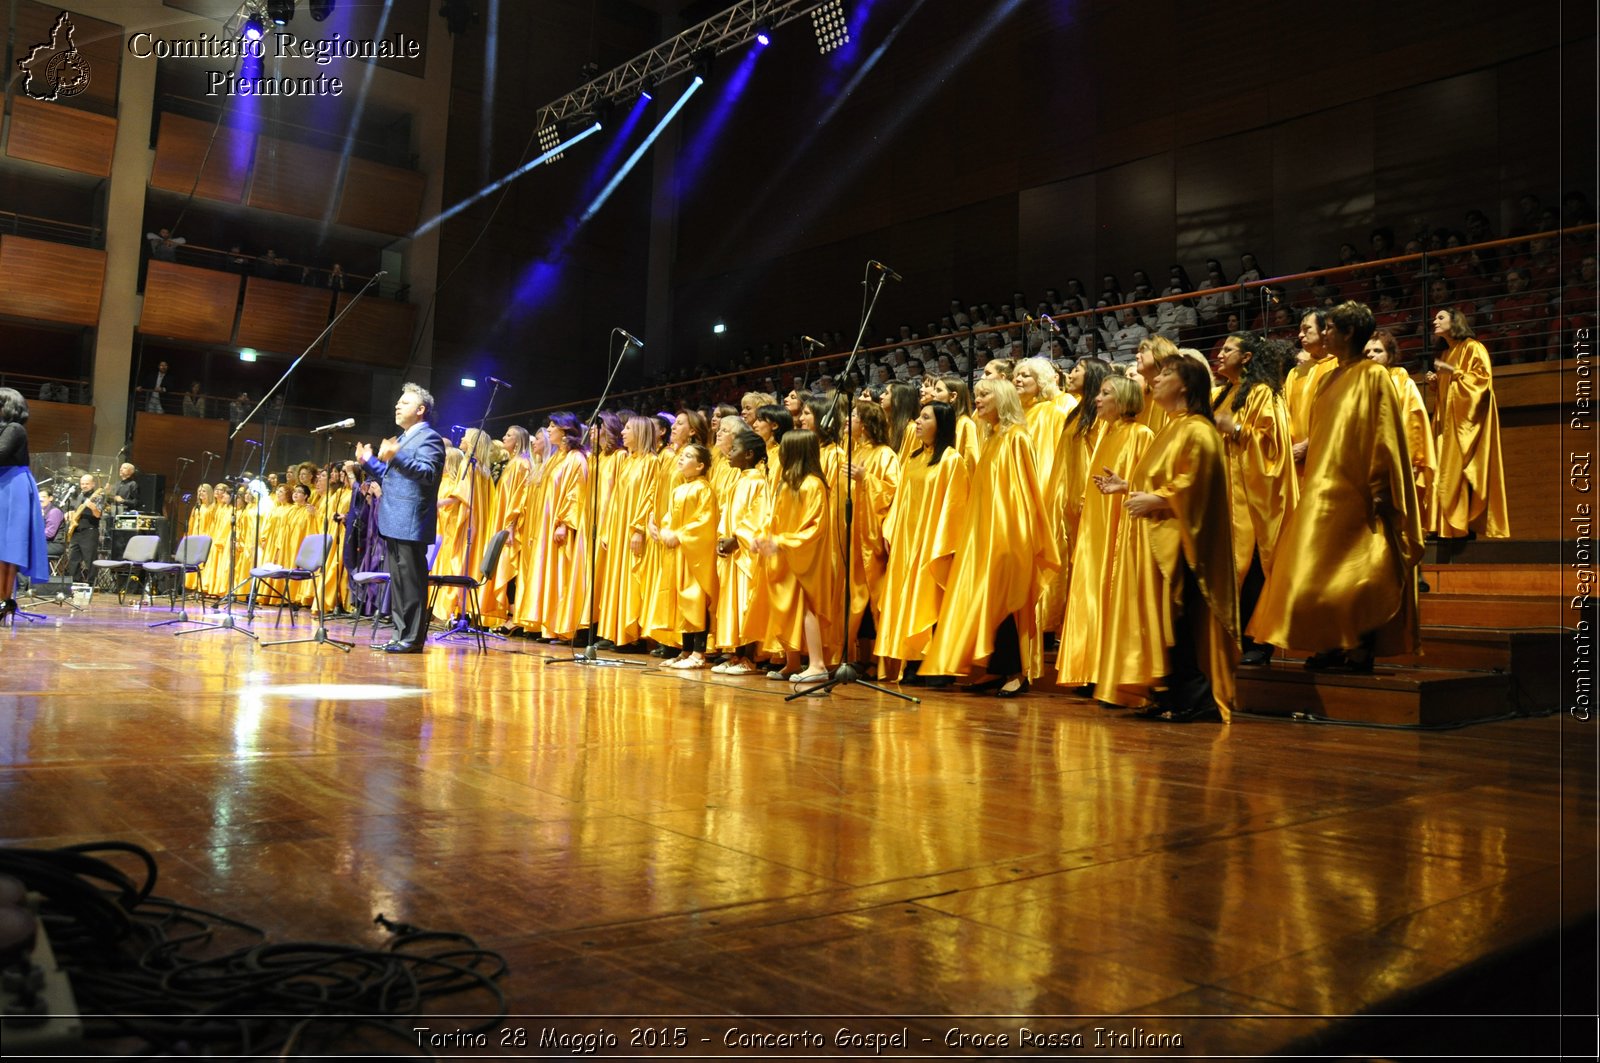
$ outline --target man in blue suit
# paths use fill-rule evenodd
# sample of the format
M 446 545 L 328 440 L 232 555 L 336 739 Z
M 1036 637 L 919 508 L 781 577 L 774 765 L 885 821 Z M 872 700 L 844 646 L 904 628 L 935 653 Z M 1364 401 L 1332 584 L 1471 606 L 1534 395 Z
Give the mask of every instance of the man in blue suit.
M 432 395 L 415 383 L 406 383 L 395 407 L 395 422 L 402 430 L 400 437 L 385 438 L 375 454 L 370 444 L 362 443 L 356 446 L 356 457 L 381 484 L 382 501 L 378 508 L 377 529 L 384 540 L 391 588 L 391 615 L 398 633 L 382 650 L 389 653 L 421 653 L 425 647 L 426 629 L 427 548 L 436 537 L 437 491 L 446 453 L 444 439 L 426 423 L 434 404 Z

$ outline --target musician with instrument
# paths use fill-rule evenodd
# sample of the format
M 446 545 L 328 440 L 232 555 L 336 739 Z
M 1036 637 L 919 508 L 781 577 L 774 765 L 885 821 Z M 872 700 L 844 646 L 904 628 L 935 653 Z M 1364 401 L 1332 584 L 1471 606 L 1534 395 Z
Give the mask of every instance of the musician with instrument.
M 119 481 L 111 492 L 111 499 L 121 510 L 138 511 L 142 509 L 142 488 L 137 478 L 137 468 L 131 463 L 124 462 L 119 469 Z
M 90 582 L 92 562 L 97 559 L 100 534 L 100 522 L 106 497 L 105 489 L 99 488 L 97 477 L 86 473 L 79 480 L 79 497 L 67 530 L 68 547 L 62 570 L 77 582 Z

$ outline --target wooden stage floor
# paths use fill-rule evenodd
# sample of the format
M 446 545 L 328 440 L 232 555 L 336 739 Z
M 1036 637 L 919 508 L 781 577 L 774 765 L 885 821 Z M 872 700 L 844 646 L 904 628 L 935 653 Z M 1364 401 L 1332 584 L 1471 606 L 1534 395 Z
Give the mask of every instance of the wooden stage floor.
M 1071 1054 L 1242 1055 L 1271 1052 L 1337 1031 L 1339 1022 L 1584 918 L 1595 910 L 1595 726 L 1553 716 L 1424 733 L 1241 718 L 1231 725 L 1153 725 L 1056 693 L 1011 700 L 932 691 L 917 708 L 861 688 L 785 704 L 786 683 L 649 669 L 548 666 L 545 655 L 571 652 L 519 639 L 480 654 L 457 644 L 402 658 L 312 645 L 264 649 L 226 631 L 180 638 L 144 625 L 168 614 L 97 601 L 87 613 L 0 632 L 0 845 L 39 847 L 113 838 L 148 847 L 161 863 L 158 893 L 265 927 L 273 937 L 382 945 L 374 914 L 469 934 L 506 956 L 510 1007 L 510 1028 L 542 1031 L 563 1016 L 640 1016 L 688 1033 L 689 1045 L 652 1054 L 769 1054 L 738 1044 L 743 1033 L 821 1031 L 818 1055 L 871 1056 L 861 1043 L 836 1045 L 837 1029 L 907 1031 L 908 1055 L 1038 1053 L 1017 1042 L 1019 1028 L 1086 1038 Z M 562 1030 L 608 1029 L 623 1038 L 635 1022 L 572 1018 Z M 1095 1027 L 1127 1034 L 1133 1041 L 1095 1047 Z M 1003 1032 L 1009 1047 L 960 1039 Z

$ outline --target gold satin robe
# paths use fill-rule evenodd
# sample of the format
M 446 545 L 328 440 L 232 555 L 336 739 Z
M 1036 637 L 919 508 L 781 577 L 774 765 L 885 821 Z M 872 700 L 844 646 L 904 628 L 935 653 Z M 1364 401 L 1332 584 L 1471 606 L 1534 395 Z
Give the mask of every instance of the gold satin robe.
M 1323 387 L 1304 465 L 1299 503 L 1282 528 L 1273 565 L 1247 631 L 1257 642 L 1315 652 L 1358 647 L 1364 633 L 1377 631 L 1376 655 L 1407 653 L 1418 646 L 1417 566 L 1423 556 L 1423 534 L 1400 399 L 1385 367 L 1361 358 L 1330 375 Z
M 601 514 L 606 572 L 599 598 L 598 635 L 620 646 L 636 641 L 644 635 L 640 623 L 643 601 L 645 560 L 647 555 L 648 529 L 655 499 L 657 461 L 654 454 L 629 454 L 620 465 L 608 512 Z M 632 546 L 636 533 L 641 544 L 637 554 Z
M 797 492 L 783 484 L 774 499 L 766 533 L 779 547 L 776 556 L 761 559 L 757 577 L 757 586 L 747 618 L 745 641 L 776 642 L 787 650 L 804 652 L 803 614 L 814 611 L 821 626 L 826 662 L 809 661 L 813 668 L 835 663 L 842 647 L 843 626 L 840 620 L 840 586 L 837 544 L 828 489 L 822 480 L 808 475 Z
M 940 614 L 969 497 L 970 469 L 960 447 L 946 448 L 937 464 L 930 464 L 927 451 L 918 452 L 903 470 L 892 506 L 885 516 L 883 535 L 889 546 L 874 649 L 880 660 L 880 675 L 887 675 L 887 660 L 921 660 Z
M 956 448 L 966 461 L 969 474 L 976 464 L 982 448 L 982 433 L 977 422 L 970 415 L 962 414 L 957 418 Z M 902 466 L 908 460 L 902 456 Z M 913 454 L 920 444 L 912 448 Z
M 532 466 L 530 461 L 519 456 L 507 461 L 495 486 L 495 501 L 491 512 L 490 531 L 507 530 L 511 532 L 503 547 L 493 576 L 479 591 L 484 623 L 492 627 L 508 623 L 513 613 L 509 597 L 510 585 L 517 575 L 526 528 L 525 517 Z
M 856 463 L 865 469 L 864 477 L 853 485 L 851 583 L 849 637 L 854 638 L 870 601 L 878 607 L 875 615 L 881 615 L 883 584 L 888 560 L 882 553 L 884 538 L 884 523 L 897 491 L 901 473 L 901 463 L 895 452 L 886 445 L 869 445 L 856 449 Z
M 1337 366 L 1337 359 L 1326 354 L 1323 358 L 1293 366 L 1286 376 L 1282 389 L 1282 397 L 1288 412 L 1292 443 L 1309 440 L 1312 420 L 1312 408 L 1324 380 Z
M 1230 530 L 1227 461 L 1222 440 L 1213 423 L 1188 412 L 1168 416 L 1164 429 L 1154 437 L 1129 478 L 1129 494 L 1147 492 L 1161 496 L 1175 514 L 1159 518 L 1123 516 L 1112 576 L 1114 591 L 1103 618 L 1095 698 L 1122 705 L 1141 705 L 1170 672 L 1168 652 L 1177 640 L 1179 625 L 1185 625 L 1199 666 L 1210 680 L 1215 706 L 1227 722 L 1235 699 L 1234 674 L 1240 654 L 1237 601 Z M 1199 590 L 1196 615 L 1181 615 L 1184 564 L 1192 571 Z
M 1065 502 L 1062 477 L 1069 462 L 1067 455 L 1071 442 L 1065 430 L 1067 416 L 1059 402 L 1040 399 L 1025 407 L 1026 427 L 1030 441 L 1048 529 L 1060 557 L 1065 538 Z M 1064 613 L 1066 597 L 1066 564 L 1049 575 L 1041 588 L 1037 605 L 1037 627 L 1040 632 L 1056 630 Z
M 1241 409 L 1233 410 L 1234 386 L 1225 384 L 1215 397 L 1214 409 L 1231 417 L 1242 429 L 1236 440 L 1230 432 L 1223 435 L 1228 461 L 1230 506 L 1236 579 L 1242 588 L 1254 554 L 1258 549 L 1263 573 L 1270 573 L 1281 528 L 1299 500 L 1299 483 L 1294 471 L 1289 414 L 1280 396 L 1264 383 L 1254 383 Z
M 1126 520 L 1123 494 L 1105 495 L 1089 480 L 1082 489 L 1081 507 L 1057 663 L 1057 681 L 1066 686 L 1093 685 L 1106 631 L 1102 622 L 1116 589 L 1113 580 L 1113 566 L 1123 524 Z M 1090 434 L 1099 436 L 1099 442 L 1087 465 L 1099 476 L 1107 469 L 1128 482 L 1155 435 L 1137 420 L 1120 420 L 1112 425 L 1098 419 Z
M 674 624 L 680 633 L 693 633 L 707 631 L 716 594 L 716 545 L 717 505 L 712 486 L 704 475 L 695 479 L 681 482 L 674 490 L 666 519 L 661 524 L 662 530 L 671 529 L 680 537 L 679 545 L 669 547 L 663 544 L 665 564 L 676 587 Z
M 964 675 L 993 656 L 995 633 L 1008 615 L 1015 618 L 1024 671 L 1031 680 L 1042 673 L 1042 649 L 1036 614 L 1039 594 L 1051 575 L 1061 568 L 1058 549 L 1050 529 L 1026 428 L 1020 424 L 995 428 L 989 435 L 971 479 L 970 497 L 952 566 L 952 574 L 935 633 L 925 652 L 921 675 Z
M 1470 531 L 1488 538 L 1507 538 L 1510 534 L 1502 463 L 1498 409 L 1494 393 L 1490 356 L 1482 344 L 1472 338 L 1453 344 L 1440 360 L 1455 367 L 1455 372 L 1438 372 L 1435 425 L 1438 433 L 1436 494 L 1437 532 L 1442 538 L 1463 538 Z
M 1438 467 L 1436 446 L 1430 418 L 1419 388 L 1409 373 L 1401 367 L 1390 367 L 1389 372 L 1402 405 L 1405 424 L 1407 445 L 1410 452 L 1423 528 L 1427 532 L 1437 532 L 1435 496 L 1436 471 Z
M 488 534 L 495 493 L 494 485 L 485 471 L 464 463 L 458 476 L 452 480 L 440 482 L 439 500 L 452 499 L 452 503 L 440 509 L 438 519 L 439 547 L 431 570 L 432 574 L 478 577 Z M 432 613 L 436 619 L 447 620 L 462 613 L 465 607 L 465 592 L 460 588 L 439 588 Z
M 558 453 L 545 463 L 544 513 L 538 529 L 538 537 L 531 545 L 537 560 L 533 566 L 542 579 L 519 592 L 519 596 L 533 599 L 538 628 L 549 638 L 571 639 L 588 620 L 587 598 L 589 591 L 589 462 L 586 454 L 576 449 Z M 555 533 L 562 525 L 568 529 L 563 541 L 557 543 Z
M 1097 418 L 1086 434 L 1078 433 L 1078 422 L 1074 417 L 1065 426 L 1066 445 L 1062 475 L 1063 536 L 1061 542 L 1061 556 L 1069 596 L 1075 562 L 1076 543 L 1080 534 L 1081 516 L 1089 492 L 1100 493 L 1092 486 L 1091 477 L 1102 471 L 1093 464 L 1093 455 L 1106 433 L 1107 423 Z
M 718 586 L 713 628 L 712 649 L 725 652 L 733 652 L 755 638 L 746 639 L 747 619 L 755 587 L 755 574 L 760 558 L 754 548 L 754 540 L 761 535 L 770 518 L 771 490 L 765 474 L 759 466 L 740 471 L 727 505 L 719 507 L 717 538 L 733 538 L 737 543 L 731 556 L 718 558 Z
M 675 600 L 677 589 L 659 541 L 647 537 L 644 590 L 642 605 L 641 626 L 646 636 L 664 645 L 677 646 L 681 631 L 675 627 Z M 677 467 L 677 450 L 669 444 L 656 454 L 657 472 L 651 517 L 659 527 L 666 517 L 671 501 L 672 493 L 682 479 Z

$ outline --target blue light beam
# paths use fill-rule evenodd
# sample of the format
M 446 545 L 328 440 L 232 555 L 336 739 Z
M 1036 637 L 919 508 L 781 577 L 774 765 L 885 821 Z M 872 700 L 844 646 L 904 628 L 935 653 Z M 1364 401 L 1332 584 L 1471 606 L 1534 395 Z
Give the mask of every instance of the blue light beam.
M 704 79 L 696 74 L 689 86 L 629 157 L 616 174 L 584 212 L 577 223 L 580 227 L 599 211 L 609 197 L 638 162 L 665 128 L 679 112 L 691 97 L 704 83 Z
M 552 148 L 466 199 L 424 223 L 411 233 L 409 238 L 415 238 L 431 230 L 475 203 L 488 196 L 575 144 L 601 130 L 601 124 L 596 122 L 584 130 Z

